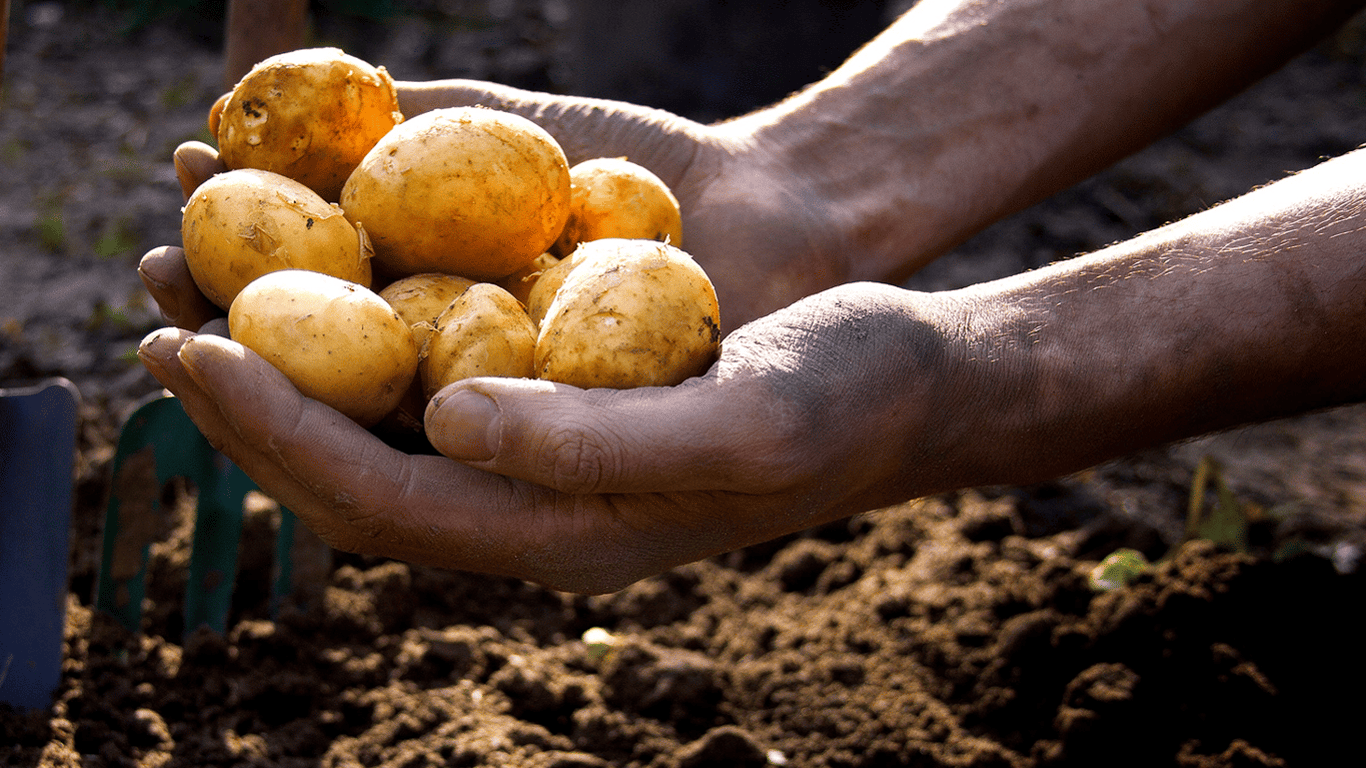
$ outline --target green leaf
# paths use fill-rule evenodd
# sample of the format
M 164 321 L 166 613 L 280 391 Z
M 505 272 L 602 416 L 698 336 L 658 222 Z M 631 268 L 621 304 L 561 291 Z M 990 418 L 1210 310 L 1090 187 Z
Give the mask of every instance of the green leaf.
M 1139 551 L 1128 548 L 1121 548 L 1111 553 L 1092 569 L 1088 576 L 1088 582 L 1091 589 L 1098 592 L 1107 592 L 1127 586 L 1152 567 L 1146 557 Z

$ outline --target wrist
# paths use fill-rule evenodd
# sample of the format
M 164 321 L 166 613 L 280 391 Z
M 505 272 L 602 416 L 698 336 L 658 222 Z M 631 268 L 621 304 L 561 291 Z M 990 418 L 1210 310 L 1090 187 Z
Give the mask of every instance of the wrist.
M 1131 452 L 1238 426 L 1366 399 L 1366 357 L 1360 330 L 1366 323 L 1366 306 L 1360 301 L 1362 248 L 1366 248 L 1366 189 L 1361 181 L 1366 152 L 1357 151 L 1259 189 L 1247 195 L 1108 249 L 1027 273 L 937 296 L 949 305 L 988 309 L 958 314 L 978 318 L 967 334 L 970 357 L 1003 362 L 996 386 L 1003 387 L 997 445 L 1012 453 L 997 460 L 1011 471 L 991 483 L 1029 482 L 1085 468 Z
M 1022 0 L 1010 3 L 920 3 L 826 78 L 780 103 L 720 127 L 744 136 L 790 177 L 802 179 L 811 200 L 822 200 L 836 217 L 855 261 L 849 265 L 850 278 L 897 282 L 992 223 L 1081 180 L 1161 136 L 1275 68 L 1346 18 L 1356 5 L 1328 0 L 1241 0 L 1224 4 L 1177 0 L 1119 6 L 1082 0 Z

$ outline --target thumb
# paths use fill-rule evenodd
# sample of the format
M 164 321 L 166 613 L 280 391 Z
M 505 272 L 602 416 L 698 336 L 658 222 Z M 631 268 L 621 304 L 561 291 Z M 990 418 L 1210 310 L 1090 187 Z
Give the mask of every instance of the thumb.
M 428 440 L 444 455 L 474 467 L 571 493 L 654 492 L 708 490 L 767 491 L 755 481 L 776 482 L 780 476 L 765 465 L 773 455 L 762 447 L 774 444 L 773 424 L 755 424 L 751 414 L 762 410 L 739 406 L 747 398 L 728 393 L 723 397 L 715 378 L 701 377 L 675 387 L 651 387 L 627 390 L 585 389 L 539 380 L 482 378 L 461 381 L 444 388 L 429 403 L 425 418 Z

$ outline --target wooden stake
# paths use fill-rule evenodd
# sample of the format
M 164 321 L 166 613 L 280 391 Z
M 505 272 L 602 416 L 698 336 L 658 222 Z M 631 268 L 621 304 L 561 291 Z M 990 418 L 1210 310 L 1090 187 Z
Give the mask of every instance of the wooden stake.
M 303 47 L 307 25 L 307 0 L 229 0 L 226 19 L 223 91 L 230 91 L 255 63 L 274 55 Z

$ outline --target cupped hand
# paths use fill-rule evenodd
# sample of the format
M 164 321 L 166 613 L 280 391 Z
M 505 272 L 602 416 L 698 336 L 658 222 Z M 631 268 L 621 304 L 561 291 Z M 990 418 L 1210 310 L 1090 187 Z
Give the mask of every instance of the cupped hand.
M 522 379 L 474 379 L 448 386 L 427 408 L 427 437 L 444 455 L 407 455 L 297 390 L 273 368 L 238 343 L 193 331 L 220 329 L 222 314 L 195 289 L 179 247 L 158 247 L 144 256 L 139 272 L 170 325 L 145 339 L 140 357 L 214 444 L 333 547 L 460 569 L 516 576 L 570 591 L 604 592 L 677 565 L 952 484 L 955 464 L 936 448 L 950 432 L 942 398 L 963 388 L 948 385 L 939 350 L 951 348 L 926 296 L 914 307 L 907 292 L 876 284 L 849 285 L 791 304 L 848 279 L 848 244 L 806 182 L 742 136 L 630 104 L 536 94 L 480 83 L 449 81 L 433 85 L 401 84 L 404 113 L 475 103 L 518 112 L 541 124 L 561 141 L 571 162 L 595 156 L 626 156 L 658 173 L 676 193 L 685 216 L 683 248 L 702 264 L 717 287 L 725 330 L 762 318 L 724 338 L 720 361 L 705 375 L 676 387 L 593 391 Z M 186 196 L 223 166 L 212 146 L 188 142 L 175 151 L 176 170 Z
M 139 355 L 215 446 L 333 547 L 449 568 L 514 576 L 572 592 L 603 593 L 678 565 L 956 483 L 963 462 L 950 450 L 958 432 L 950 415 L 972 400 L 960 381 L 950 387 L 956 344 L 930 298 L 875 284 L 855 284 L 819 294 L 731 334 L 711 371 L 675 387 L 591 391 L 534 380 L 482 378 L 461 381 L 439 392 L 427 409 L 427 433 L 443 456 L 401 453 L 328 407 L 300 395 L 277 370 L 244 347 L 221 337 L 163 328 L 144 339 Z

